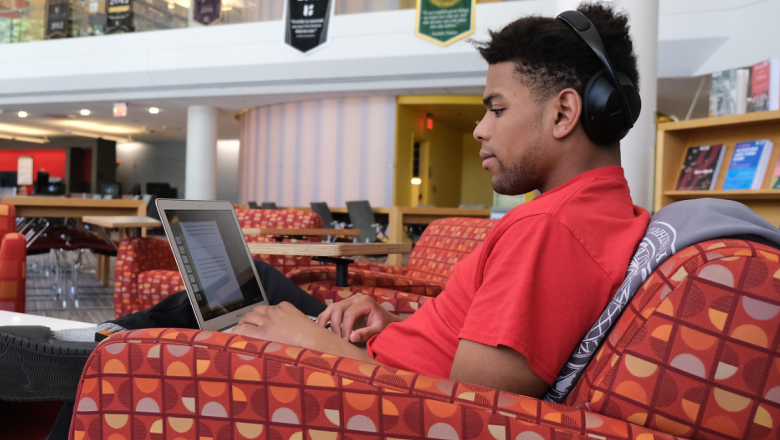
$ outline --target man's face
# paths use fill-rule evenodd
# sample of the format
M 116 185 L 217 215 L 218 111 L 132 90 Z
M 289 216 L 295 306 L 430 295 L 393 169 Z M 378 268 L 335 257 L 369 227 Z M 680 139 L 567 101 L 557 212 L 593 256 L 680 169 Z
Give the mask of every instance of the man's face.
M 542 112 L 544 105 L 534 100 L 529 89 L 521 84 L 514 72 L 514 66 L 510 61 L 488 66 L 487 83 L 483 97 L 487 112 L 473 132 L 474 138 L 483 144 L 479 154 L 483 160 L 482 166 L 492 174 L 492 187 L 498 193 L 508 195 L 524 194 L 538 188 L 540 182 L 539 178 L 543 173 L 547 155 L 542 141 L 543 135 Z

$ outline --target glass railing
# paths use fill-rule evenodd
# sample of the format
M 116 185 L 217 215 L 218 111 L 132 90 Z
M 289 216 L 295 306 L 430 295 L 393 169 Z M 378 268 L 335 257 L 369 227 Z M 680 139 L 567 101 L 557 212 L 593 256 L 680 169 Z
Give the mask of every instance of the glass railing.
M 0 44 L 16 43 L 47 40 L 47 8 L 52 9 L 54 0 L 0 0 Z M 201 25 L 190 20 L 190 0 L 130 0 L 132 5 L 132 31 L 139 32 L 181 28 Z M 69 2 L 67 11 L 56 11 L 66 13 L 60 27 L 57 22 L 48 30 L 49 38 L 76 37 L 103 35 L 112 32 L 107 23 L 106 0 L 61 0 Z M 265 21 L 274 21 L 282 18 L 284 0 L 222 0 L 220 20 L 210 25 L 218 25 Z M 415 8 L 415 0 L 337 0 L 335 14 L 339 15 L 348 14 L 376 12 Z M 477 1 L 486 3 L 492 0 Z

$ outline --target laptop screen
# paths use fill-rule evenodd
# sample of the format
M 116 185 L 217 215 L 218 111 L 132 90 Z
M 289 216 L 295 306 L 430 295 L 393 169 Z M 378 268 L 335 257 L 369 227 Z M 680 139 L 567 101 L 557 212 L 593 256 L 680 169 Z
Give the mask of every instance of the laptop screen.
M 165 210 L 175 244 L 178 248 L 186 273 L 181 273 L 188 278 L 203 318 L 207 321 L 219 316 L 263 301 L 263 294 L 252 267 L 253 262 L 247 255 L 244 245 L 244 237 L 236 224 L 232 211 L 198 210 Z

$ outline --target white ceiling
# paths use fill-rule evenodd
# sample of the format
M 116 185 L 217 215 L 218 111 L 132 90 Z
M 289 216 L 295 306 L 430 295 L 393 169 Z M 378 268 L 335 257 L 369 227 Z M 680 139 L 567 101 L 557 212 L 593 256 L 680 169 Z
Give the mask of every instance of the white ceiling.
M 131 136 L 133 140 L 145 142 L 182 141 L 186 138 L 186 108 L 191 105 L 212 105 L 219 108 L 219 138 L 224 139 L 238 138 L 239 125 L 234 116 L 241 110 L 261 105 L 310 99 L 339 98 L 372 94 L 387 95 L 436 94 L 482 94 L 482 86 L 437 88 L 427 87 L 420 81 L 421 88 L 414 89 L 398 89 L 396 85 L 377 91 L 358 90 L 364 85 L 354 85 L 355 90 L 349 90 L 347 85 L 337 92 L 287 93 L 269 94 L 267 90 L 241 95 L 224 89 L 221 93 L 233 96 L 220 96 L 218 88 L 197 98 L 165 97 L 132 99 L 132 95 L 120 96 L 129 104 L 128 117 L 115 119 L 112 115 L 112 101 L 103 96 L 70 102 L 13 104 L 0 104 L 0 128 L 8 128 L 7 124 L 41 130 L 49 136 L 67 135 L 66 130 L 99 132 L 120 131 L 120 136 Z M 659 57 L 658 112 L 685 118 L 703 74 L 720 67 L 718 63 L 724 58 L 736 57 L 740 63 L 752 63 L 771 56 L 780 57 L 778 28 L 762 26 L 764 32 L 774 32 L 775 38 L 762 37 L 763 45 L 749 45 L 744 42 L 757 38 L 743 29 L 751 23 L 746 23 L 743 16 L 750 15 L 752 20 L 772 19 L 753 12 L 774 11 L 780 0 L 660 0 Z M 705 86 L 694 108 L 693 117 L 706 117 L 710 82 L 705 81 Z M 100 130 L 100 126 L 67 127 L 84 122 L 109 125 L 112 129 Z M 52 47 L 72 42 L 28 43 L 31 47 Z M 21 119 L 15 115 L 20 109 L 29 112 L 29 118 Z M 88 108 L 92 113 L 88 117 L 79 116 L 79 109 Z M 159 107 L 161 111 L 158 115 L 148 114 L 148 107 Z M 68 115 L 68 119 L 57 119 L 44 116 L 48 114 Z M 169 36 L 184 35 L 175 30 Z M 284 87 L 285 91 L 296 90 L 296 87 Z M 141 34 L 125 36 L 133 39 Z M 350 20 L 359 18 L 343 16 Z M 22 49 L 21 44 L 12 48 Z

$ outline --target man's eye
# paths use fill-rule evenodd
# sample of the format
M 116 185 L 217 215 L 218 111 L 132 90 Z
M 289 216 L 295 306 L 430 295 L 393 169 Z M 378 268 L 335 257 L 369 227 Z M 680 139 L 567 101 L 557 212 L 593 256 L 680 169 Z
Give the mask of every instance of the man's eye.
M 495 113 L 497 116 L 501 116 L 499 115 L 505 110 L 503 109 L 492 109 L 491 111 Z

